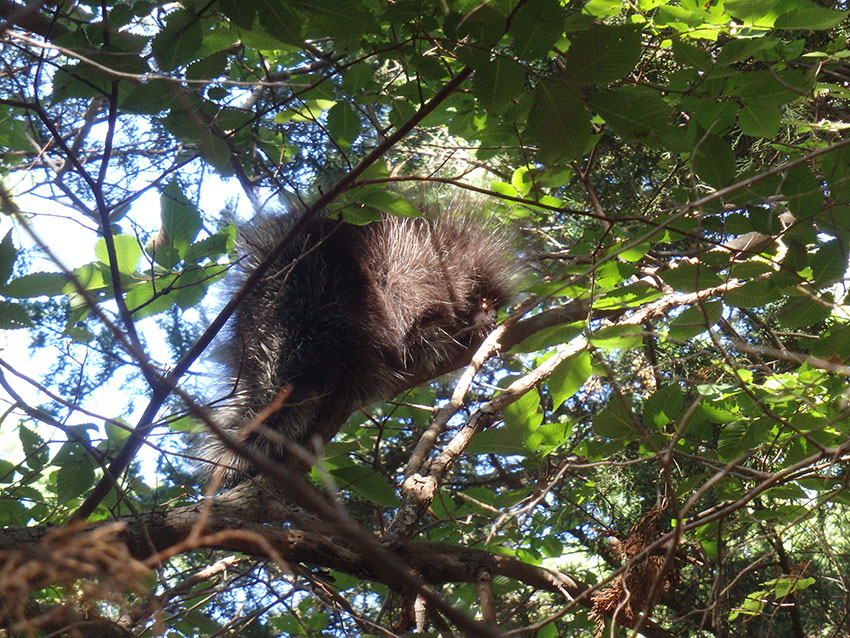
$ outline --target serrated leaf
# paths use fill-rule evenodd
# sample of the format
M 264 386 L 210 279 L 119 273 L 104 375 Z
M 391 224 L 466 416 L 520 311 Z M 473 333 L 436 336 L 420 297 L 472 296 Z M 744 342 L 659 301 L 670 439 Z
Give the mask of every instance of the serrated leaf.
M 529 451 L 525 443 L 528 432 L 521 428 L 503 426 L 489 428 L 475 436 L 465 451 L 469 454 L 490 454 L 527 456 Z
M 31 327 L 32 323 L 26 308 L 20 304 L 4 300 L 0 300 L 0 329 L 17 329 Z
M 781 295 L 769 281 L 756 281 L 748 282 L 737 288 L 727 291 L 723 296 L 724 303 L 729 306 L 739 308 L 754 308 L 763 306 L 781 297 Z
M 361 63 L 353 66 L 346 70 L 342 76 L 342 85 L 345 92 L 352 95 L 357 93 L 371 84 L 374 80 L 374 75 L 371 69 L 365 64 Z
M 537 143 L 538 149 L 537 157 L 542 163 L 551 164 L 568 161 L 580 157 L 584 152 L 591 138 L 590 119 L 577 95 L 572 89 L 561 83 L 552 81 L 541 81 L 537 87 L 529 117 L 527 130 L 532 139 Z
M 151 81 L 136 84 L 128 91 L 123 91 L 120 96 L 120 104 L 123 112 L 144 115 L 154 115 L 171 108 L 174 92 L 164 81 L 149 80 Z
M 749 99 L 743 105 L 739 114 L 739 125 L 741 132 L 747 135 L 769 139 L 775 137 L 779 130 L 781 122 L 781 113 L 779 107 L 771 102 L 767 102 L 756 99 Z
M 220 51 L 209 56 L 197 60 L 188 66 L 186 70 L 186 78 L 192 80 L 209 80 L 217 78 L 225 74 L 228 59 L 228 55 L 224 51 Z
M 620 0 L 589 0 L 583 7 L 583 12 L 600 19 L 610 18 L 617 15 L 625 9 L 624 3 Z
M 694 306 L 686 309 L 671 322 L 668 332 L 668 338 L 676 340 L 686 341 L 706 331 L 718 322 L 722 316 L 723 304 L 718 301 L 711 301 L 699 306 Z
M 663 281 L 678 291 L 687 292 L 695 292 L 718 286 L 723 283 L 723 279 L 703 264 L 684 263 L 680 263 L 677 267 L 658 274 Z
M 524 69 L 511 59 L 499 56 L 475 66 L 475 74 L 473 78 L 473 92 L 487 112 L 497 112 L 510 104 L 521 92 L 525 83 L 526 74 Z
M 6 297 L 21 298 L 30 298 L 42 296 L 55 296 L 63 294 L 63 289 L 69 281 L 63 273 L 32 273 L 15 279 L 9 282 L 0 289 L 0 293 Z
M 357 40 L 363 35 L 377 31 L 376 18 L 380 13 L 367 5 L 350 2 L 339 2 L 339 0 L 289 0 L 283 5 L 292 7 L 300 11 L 308 25 L 307 32 L 314 33 L 319 36 L 330 36 L 344 45 Z M 258 17 L 262 22 L 266 17 L 261 9 Z M 272 3 L 277 7 L 280 3 Z
M 847 11 L 839 11 L 820 6 L 808 0 L 795 0 L 782 3 L 782 9 L 786 10 L 774 21 L 774 27 L 778 29 L 799 30 L 820 30 L 829 29 L 837 25 L 844 20 L 848 13 Z
M 541 425 L 530 432 L 525 441 L 526 448 L 540 458 L 547 456 L 567 443 L 570 439 L 573 429 L 573 423 L 550 422 Z
M 506 27 L 506 17 L 490 4 L 483 4 L 466 14 L 459 25 L 457 34 L 459 40 L 466 38 L 480 49 L 489 49 L 503 38 Z
M 35 471 L 40 471 L 47 464 L 48 458 L 48 449 L 43 438 L 37 433 L 22 425 L 19 425 L 19 437 L 26 459 L 26 463 L 29 468 Z
M 194 12 L 184 9 L 177 9 L 168 15 L 165 25 L 154 38 L 151 42 L 151 50 L 160 69 L 164 72 L 171 71 L 177 67 L 197 59 L 202 41 L 202 33 L 199 18 Z
M 631 417 L 622 405 L 620 401 L 619 397 L 614 397 L 605 408 L 594 417 L 592 423 L 592 429 L 599 436 L 611 439 L 616 439 L 631 438 L 635 433 L 635 427 Z
M 752 22 L 765 15 L 773 9 L 779 2 L 779 0 L 727 0 L 724 4 L 724 9 L 732 16 L 746 23 Z
M 624 324 L 605 327 L 593 333 L 588 340 L 596 347 L 607 349 L 622 349 L 633 348 L 641 345 L 643 338 L 643 330 L 641 326 L 630 324 Z
M 112 237 L 117 261 L 117 268 L 120 273 L 129 275 L 134 273 L 141 257 L 142 253 L 142 249 L 136 237 L 131 235 L 115 235 Z M 105 238 L 100 238 L 96 243 L 94 249 L 95 254 L 103 265 L 110 265 L 109 257 Z
M 233 23 L 246 29 L 251 29 L 257 16 L 257 2 L 241 0 L 218 0 L 218 6 L 222 13 L 230 19 Z
M 727 141 L 718 136 L 708 133 L 699 143 L 692 156 L 693 170 L 699 178 L 708 184 L 718 189 L 730 184 L 735 176 L 736 169 L 734 151 Z
M 236 236 L 236 227 L 232 224 L 224 229 L 210 236 L 191 244 L 186 251 L 184 258 L 187 263 L 192 263 L 196 264 L 206 259 L 216 260 L 220 257 L 227 255 L 234 247 Z
M 558 409 L 564 401 L 576 393 L 592 374 L 592 360 L 589 351 L 583 350 L 567 359 L 557 366 L 549 378 L 547 386 L 553 401 L 553 411 Z
M 540 411 L 540 398 L 536 390 L 531 390 L 506 407 L 503 412 L 503 418 L 507 427 L 518 431 L 522 431 L 528 433 L 541 424 L 543 417 L 542 409 Z
M 328 111 L 327 122 L 328 131 L 333 139 L 338 143 L 346 145 L 350 145 L 357 138 L 361 131 L 362 125 L 359 116 L 353 107 L 348 102 L 341 102 L 336 104 Z
M 827 285 L 840 280 L 847 268 L 847 255 L 840 240 L 832 240 L 822 245 L 811 257 L 810 264 L 812 271 L 812 278 L 814 283 L 819 286 Z
M 834 326 L 828 333 L 822 335 L 812 343 L 810 350 L 811 354 L 824 358 L 829 358 L 836 357 L 843 361 L 850 359 L 850 325 Z
M 13 267 L 17 257 L 17 251 L 12 240 L 12 230 L 10 229 L 0 243 L 0 283 L 5 283 L 11 275 Z
M 527 60 L 545 55 L 562 36 L 564 29 L 564 12 L 560 3 L 556 0 L 532 0 L 528 2 L 520 4 L 512 17 L 509 33 L 513 37 L 515 51 L 518 58 Z
M 822 321 L 831 315 L 833 305 L 829 299 L 814 299 L 808 296 L 800 296 L 787 299 L 776 315 L 777 322 L 781 327 L 790 329 L 806 327 Z
M 818 214 L 821 210 L 823 203 L 823 194 L 820 184 L 807 165 L 801 164 L 789 170 L 782 181 L 781 191 L 788 199 L 787 204 L 792 213 L 799 219 L 806 219 Z
M 713 65 L 713 60 L 709 51 L 695 44 L 676 39 L 672 42 L 672 49 L 676 60 L 681 64 L 694 67 L 703 71 L 707 71 L 711 69 Z
M 352 192 L 352 201 L 359 202 L 366 205 L 389 214 L 402 217 L 421 217 L 422 213 L 407 200 L 397 193 L 377 188 L 373 189 L 359 189 Z
M 140 282 L 128 288 L 124 297 L 126 305 L 135 319 L 139 319 L 169 310 L 174 302 L 174 292 L 169 290 L 176 280 L 176 275 L 167 276 L 147 281 Z
M 619 87 L 593 95 L 589 101 L 591 105 L 614 131 L 623 136 L 635 136 L 662 129 L 667 126 L 671 118 L 670 108 L 657 91 L 644 87 Z
M 670 423 L 675 421 L 681 412 L 684 404 L 684 395 L 678 384 L 670 383 L 657 388 L 644 404 L 643 415 L 643 421 L 646 426 L 656 429 L 662 429 Z
M 638 62 L 641 52 L 641 31 L 633 25 L 610 26 L 606 25 L 595 25 L 573 38 L 565 60 L 565 80 L 576 84 L 587 85 L 606 84 L 620 79 L 629 73 Z
M 163 190 L 160 197 L 162 227 L 167 234 L 170 245 L 174 246 L 181 255 L 195 239 L 202 226 L 201 218 L 199 212 L 185 196 L 176 181 L 171 181 Z
M 510 352 L 533 352 L 554 346 L 570 342 L 582 332 L 586 322 L 575 322 L 573 323 L 556 325 L 545 328 L 531 335 L 512 348 Z
M 637 307 L 663 297 L 665 293 L 643 282 L 639 282 L 615 288 L 601 297 L 593 301 L 592 307 L 597 310 L 608 310 Z
M 60 503 L 66 503 L 82 495 L 93 485 L 95 478 L 93 462 L 85 451 L 78 443 L 66 442 L 56 457 L 53 462 L 59 468 L 56 474 L 56 484 L 57 496 Z
M 338 480 L 337 486 L 341 489 L 347 489 L 372 502 L 385 507 L 397 507 L 399 503 L 395 490 L 385 478 L 370 468 L 356 465 L 350 465 L 331 470 L 331 475 Z
M 773 425 L 773 420 L 766 418 L 758 418 L 750 421 L 737 421 L 726 425 L 719 436 L 717 450 L 720 457 L 726 459 L 731 459 L 752 451 L 767 440 Z

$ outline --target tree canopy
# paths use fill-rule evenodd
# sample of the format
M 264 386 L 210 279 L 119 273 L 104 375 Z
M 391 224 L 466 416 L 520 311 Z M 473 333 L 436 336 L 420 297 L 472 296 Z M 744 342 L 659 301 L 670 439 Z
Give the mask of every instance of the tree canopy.
M 180 0 L 85 0 L 61 3 L 0 1 L 0 326 L 4 331 L 0 353 L 0 625 L 8 635 L 154 636 L 632 636 L 839 636 L 850 632 L 848 509 L 850 313 L 845 303 L 850 231 L 847 3 L 809 0 L 491 0 Z M 522 272 L 517 298 L 463 372 L 436 379 L 353 415 L 306 478 L 272 465 L 261 479 L 215 495 L 192 459 L 192 437 L 210 428 L 228 387 L 215 363 L 216 349 L 246 290 L 228 286 L 238 225 L 262 208 L 283 206 L 306 218 L 331 211 L 361 225 L 387 215 L 419 216 L 423 197 L 443 207 L 476 207 L 510 231 Z

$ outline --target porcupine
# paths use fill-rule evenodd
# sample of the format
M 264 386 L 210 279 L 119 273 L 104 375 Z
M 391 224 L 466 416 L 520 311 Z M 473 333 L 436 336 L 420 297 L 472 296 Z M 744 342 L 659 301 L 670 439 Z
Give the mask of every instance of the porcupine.
M 515 268 L 504 233 L 488 228 L 482 219 L 467 212 L 460 214 L 441 213 L 423 218 L 390 217 L 362 226 L 321 217 L 311 222 L 306 231 L 295 239 L 245 299 L 232 320 L 225 350 L 233 391 L 230 404 L 217 413 L 217 422 L 234 437 L 290 383 L 293 391 L 281 408 L 265 420 L 268 436 L 259 431 L 249 433 L 243 442 L 274 460 L 285 461 L 289 455 L 287 441 L 305 446 L 315 437 L 327 442 L 353 412 L 372 402 L 389 399 L 402 390 L 462 366 L 495 325 L 496 312 L 510 297 Z M 294 214 L 261 215 L 240 232 L 242 281 L 269 255 L 294 222 Z M 223 467 L 223 486 L 232 486 L 255 472 L 247 460 L 230 452 L 211 434 L 201 446 L 200 456 Z

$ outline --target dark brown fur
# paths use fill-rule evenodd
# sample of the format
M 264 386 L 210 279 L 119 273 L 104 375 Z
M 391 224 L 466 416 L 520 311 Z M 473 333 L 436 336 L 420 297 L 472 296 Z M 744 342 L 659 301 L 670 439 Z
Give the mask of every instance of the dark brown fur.
M 279 461 L 287 459 L 287 442 L 307 445 L 314 436 L 328 441 L 354 411 L 374 401 L 390 398 L 405 388 L 461 366 L 494 325 L 497 310 L 510 296 L 513 265 L 505 239 L 472 216 L 441 216 L 431 219 L 390 219 L 361 226 L 324 219 L 313 222 L 306 233 L 295 241 L 248 297 L 235 315 L 229 340 L 228 364 L 233 378 L 233 402 L 219 417 L 224 428 L 235 435 L 289 383 L 294 389 L 283 407 L 265 421 L 271 435 L 255 432 L 248 435 L 245 443 Z M 244 269 L 248 273 L 266 258 L 293 222 L 288 215 L 262 217 L 243 233 Z M 229 453 L 217 439 L 210 437 L 201 448 L 201 457 L 226 465 L 224 484 L 233 485 L 252 471 L 247 461 Z

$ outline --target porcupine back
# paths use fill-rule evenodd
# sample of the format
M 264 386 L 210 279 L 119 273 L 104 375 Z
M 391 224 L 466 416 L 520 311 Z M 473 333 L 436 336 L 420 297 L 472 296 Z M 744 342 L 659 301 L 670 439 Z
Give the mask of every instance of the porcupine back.
M 497 309 L 509 299 L 515 269 L 505 237 L 468 213 L 455 216 L 445 213 L 429 218 L 406 219 L 391 217 L 363 226 L 322 218 L 314 221 L 289 247 L 242 303 L 231 322 L 226 358 L 234 389 L 229 403 L 215 418 L 233 437 L 289 383 L 294 389 L 282 408 L 265 420 L 266 433 L 252 432 L 245 440 L 246 444 L 278 461 L 287 459 L 286 441 L 303 445 L 318 437 L 322 442 L 331 439 L 352 412 L 372 402 L 387 399 L 406 388 L 462 366 L 470 355 L 470 348 L 479 344 L 494 326 Z M 274 249 L 295 220 L 291 214 L 260 216 L 241 232 L 242 278 L 247 277 Z M 231 486 L 254 472 L 247 461 L 228 452 L 219 440 L 210 435 L 201 448 L 200 457 L 224 465 L 224 486 Z

